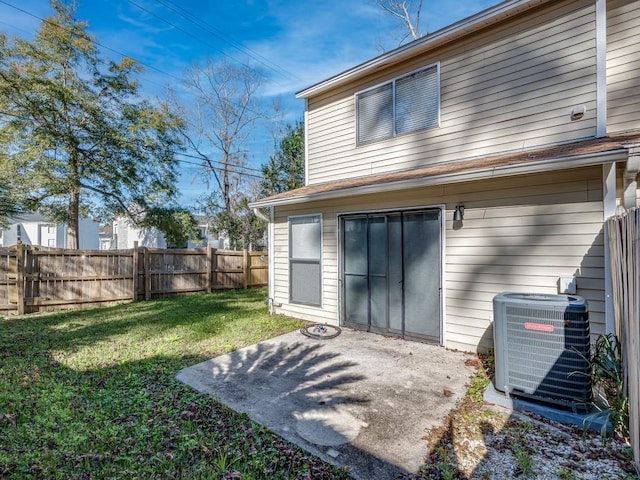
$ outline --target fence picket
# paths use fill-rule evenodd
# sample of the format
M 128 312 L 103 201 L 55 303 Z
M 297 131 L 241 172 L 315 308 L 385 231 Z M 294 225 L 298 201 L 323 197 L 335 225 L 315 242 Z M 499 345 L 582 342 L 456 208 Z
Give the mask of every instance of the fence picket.
M 620 340 L 623 350 L 623 358 L 626 375 L 626 385 L 629 409 L 629 421 L 630 439 L 636 463 L 640 462 L 640 278 L 640 262 L 638 258 L 640 237 L 640 209 L 634 208 L 612 217 L 607 220 L 612 278 L 615 325 L 615 332 Z

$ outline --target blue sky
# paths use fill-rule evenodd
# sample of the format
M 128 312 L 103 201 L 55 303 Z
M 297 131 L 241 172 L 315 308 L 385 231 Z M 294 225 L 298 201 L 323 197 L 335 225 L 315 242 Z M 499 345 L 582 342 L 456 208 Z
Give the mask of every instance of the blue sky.
M 295 98 L 296 92 L 380 54 L 380 47 L 389 50 L 398 45 L 398 23 L 376 6 L 373 0 L 234 0 L 230 1 L 162 0 L 77 0 L 77 18 L 89 21 L 89 31 L 104 48 L 102 55 L 116 59 L 122 54 L 136 59 L 146 67 L 140 81 L 144 94 L 151 96 L 162 96 L 168 84 L 177 87 L 185 69 L 208 58 L 219 59 L 226 55 L 231 61 L 248 62 L 265 70 L 269 78 L 263 93 L 266 102 L 279 97 L 290 123 L 302 118 L 304 102 Z M 48 0 L 0 0 L 0 30 L 10 35 L 31 38 L 39 25 L 39 18 L 52 14 Z M 421 22 L 421 32 L 432 32 L 500 2 L 495 0 L 425 0 Z M 191 204 L 206 187 L 203 177 L 193 165 L 183 164 L 180 185 L 182 204 Z M 256 131 L 251 143 L 250 165 L 257 169 L 273 152 L 273 139 L 266 131 Z

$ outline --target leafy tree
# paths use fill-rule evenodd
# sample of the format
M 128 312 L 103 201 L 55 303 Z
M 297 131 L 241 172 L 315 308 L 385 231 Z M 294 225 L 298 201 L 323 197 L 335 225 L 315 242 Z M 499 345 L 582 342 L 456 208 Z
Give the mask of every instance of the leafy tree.
M 131 77 L 142 69 L 132 60 L 125 57 L 120 63 L 104 60 L 98 54 L 94 41 L 87 35 L 85 23 L 74 19 L 75 9 L 56 0 L 50 1 L 56 15 L 43 21 L 34 41 L 17 38 L 10 40 L 0 34 L 0 150 L 6 153 L 9 178 L 30 194 L 25 204 L 34 207 L 54 220 L 68 223 L 68 246 L 73 249 L 78 247 L 78 223 L 80 215 L 90 215 L 99 219 L 125 214 L 138 224 L 152 206 L 170 203 L 174 196 L 177 164 L 173 151 L 181 147 L 178 131 L 182 121 L 165 106 L 140 99 L 137 82 Z
M 304 122 L 297 122 L 294 126 L 288 125 L 286 129 L 286 134 L 281 140 L 276 152 L 262 168 L 263 179 L 261 182 L 261 193 L 264 195 L 270 195 L 280 193 L 300 187 L 304 185 L 305 178 L 304 145 Z
M 214 231 L 229 238 L 230 248 L 235 250 L 264 248 L 263 241 L 266 225 L 264 221 L 257 217 L 249 206 L 249 202 L 254 196 L 237 192 L 230 200 L 230 210 L 222 209 L 222 201 L 219 192 L 213 192 L 203 200 L 202 209 L 211 220 L 210 227 Z
M 265 222 L 259 219 L 248 206 L 249 201 L 247 197 L 243 197 L 237 206 L 233 215 L 222 212 L 214 219 L 214 227 L 220 231 L 224 232 L 229 236 L 231 244 L 231 248 L 236 250 L 243 249 L 257 249 L 262 246 L 265 229 Z
M 16 216 L 24 212 L 22 205 L 17 193 L 15 191 L 10 182 L 3 174 L 0 167 L 0 230 L 6 227 L 8 222 L 8 218 Z
M 140 225 L 144 228 L 156 227 L 163 234 L 168 245 L 177 247 L 181 247 L 189 240 L 199 240 L 199 233 L 197 224 L 192 214 L 186 210 L 181 208 L 172 208 L 154 207 L 149 210 Z

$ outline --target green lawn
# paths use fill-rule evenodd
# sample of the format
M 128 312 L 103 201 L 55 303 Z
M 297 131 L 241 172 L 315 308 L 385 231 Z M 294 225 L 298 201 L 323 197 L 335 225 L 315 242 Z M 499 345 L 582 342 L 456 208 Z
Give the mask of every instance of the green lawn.
M 175 380 L 174 375 L 182 368 L 297 328 L 301 323 L 291 319 L 268 315 L 263 301 L 266 291 L 249 290 L 180 297 L 92 310 L 76 311 L 19 318 L 0 319 L 0 478 L 38 478 L 83 479 L 110 478 L 261 479 L 348 478 L 345 473 L 304 452 L 250 421 L 246 415 L 238 414 Z

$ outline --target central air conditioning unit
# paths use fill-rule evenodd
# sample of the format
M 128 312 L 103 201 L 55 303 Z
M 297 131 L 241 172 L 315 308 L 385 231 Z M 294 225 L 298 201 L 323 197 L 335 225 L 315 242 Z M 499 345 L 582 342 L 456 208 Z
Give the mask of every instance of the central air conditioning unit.
M 590 350 L 590 333 L 588 317 L 588 306 L 585 300 L 578 296 L 510 293 L 501 293 L 493 299 L 494 308 L 495 388 L 507 394 L 569 407 L 574 410 L 587 408 L 592 399 L 591 375 L 588 361 Z

